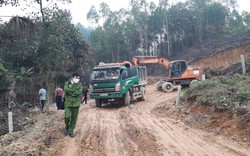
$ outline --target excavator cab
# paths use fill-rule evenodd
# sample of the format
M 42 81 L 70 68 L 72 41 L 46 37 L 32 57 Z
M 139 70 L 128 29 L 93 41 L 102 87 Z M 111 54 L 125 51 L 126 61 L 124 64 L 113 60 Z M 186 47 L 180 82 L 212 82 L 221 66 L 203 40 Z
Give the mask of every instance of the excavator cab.
M 187 70 L 187 65 L 185 61 L 183 60 L 178 60 L 170 62 L 169 67 L 169 75 L 171 78 L 180 77 L 184 74 L 183 73 Z

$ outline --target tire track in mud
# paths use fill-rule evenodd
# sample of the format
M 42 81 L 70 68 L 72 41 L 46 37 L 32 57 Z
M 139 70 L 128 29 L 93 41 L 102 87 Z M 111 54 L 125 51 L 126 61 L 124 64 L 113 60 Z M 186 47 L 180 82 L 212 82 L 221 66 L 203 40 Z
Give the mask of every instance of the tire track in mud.
M 130 113 L 131 121 L 134 121 L 133 125 L 136 125 L 141 128 L 145 128 L 147 132 L 149 132 L 154 135 L 158 142 L 164 149 L 164 155 L 228 155 L 229 152 L 231 156 L 232 155 L 246 155 L 247 151 L 243 150 L 245 149 L 238 150 L 237 147 L 233 147 L 225 146 L 219 142 L 215 140 L 211 140 L 207 135 L 192 129 L 190 129 L 181 122 L 177 122 L 168 118 L 160 118 L 152 114 L 151 111 L 154 106 L 150 105 L 157 99 L 157 102 L 160 103 L 164 101 L 169 101 L 173 97 L 172 93 L 163 97 L 161 94 L 160 97 L 150 98 L 147 102 L 140 105 L 132 112 Z
M 161 149 L 162 147 L 161 146 L 157 144 L 155 136 L 148 131 L 147 130 L 145 127 L 142 127 L 138 126 L 131 116 L 131 115 L 130 111 L 120 111 L 120 115 L 123 121 L 122 120 L 123 125 L 122 128 L 125 133 L 124 134 L 128 136 L 126 137 L 124 137 L 125 145 L 126 150 L 130 152 L 129 153 L 130 155 L 143 156 L 150 156 L 155 155 L 159 156 L 162 155 Z
M 249 151 L 249 149 L 245 149 L 236 144 L 229 143 L 224 139 L 219 139 L 202 131 L 197 130 L 190 128 L 182 123 L 171 118 L 160 117 L 152 113 L 153 108 L 158 104 L 163 103 L 173 103 L 173 98 L 175 97 L 175 93 L 169 93 L 171 94 L 156 91 L 153 86 L 149 86 L 147 90 L 148 97 L 146 101 L 134 102 L 134 106 L 131 110 L 127 107 L 114 108 L 108 107 L 96 108 L 93 100 L 89 101 L 90 105 L 85 105 L 81 107 L 76 128 L 76 136 L 74 139 L 67 137 L 63 138 L 64 145 L 61 145 L 61 155 L 66 156 L 94 156 L 170 156 L 185 156 L 202 155 L 207 156 L 216 155 L 228 155 L 232 156 L 236 155 L 245 156 Z
M 117 110 L 101 108 L 96 108 L 92 107 L 94 108 L 89 108 L 88 111 L 84 110 L 83 114 L 87 114 L 80 117 L 81 118 L 78 123 L 82 123 L 78 125 L 79 129 L 75 131 L 79 131 L 78 135 L 80 135 L 78 139 L 77 144 L 80 144 L 80 151 L 78 155 L 94 156 L 92 155 L 99 156 L 107 155 L 111 156 L 124 155 L 129 155 L 124 150 L 123 145 L 123 141 L 122 139 L 123 133 L 120 128 L 119 116 L 117 116 Z M 69 154 L 64 154 L 67 155 L 71 155 Z
M 171 140 L 174 139 L 178 141 L 175 143 L 179 148 L 179 144 L 184 149 L 181 153 L 185 155 L 185 151 L 187 155 L 201 155 L 203 152 L 205 156 L 206 155 L 239 155 L 243 156 L 248 155 L 249 151 L 249 146 L 247 149 L 243 147 L 239 144 L 231 142 L 224 138 L 219 139 L 215 136 L 208 133 L 206 133 L 200 130 L 192 129 L 182 123 L 180 120 L 176 121 L 170 118 L 162 118 L 151 113 L 147 114 L 143 114 L 149 116 L 148 119 L 152 119 L 152 120 L 156 125 L 158 130 L 162 129 L 163 131 L 162 135 L 159 137 L 165 136 L 164 134 L 168 134 L 172 139 L 169 140 L 173 143 Z M 176 99 L 172 99 L 172 103 L 170 99 L 170 104 L 174 104 L 175 100 Z M 149 103 L 153 99 L 149 99 Z M 172 98 L 176 96 L 171 95 Z M 156 129 L 153 126 L 152 129 Z M 158 101 L 156 101 L 160 103 L 162 102 Z M 143 119 L 142 115 L 140 117 Z M 156 107 L 157 103 L 155 103 Z M 197 152 L 195 153 L 192 152 Z
M 155 137 L 150 133 L 134 125 L 133 126 L 133 122 L 125 119 L 129 119 L 129 115 L 131 110 L 126 107 L 116 109 L 106 108 L 92 108 L 87 110 L 81 115 L 77 126 L 76 131 L 79 136 L 74 139 L 70 140 L 72 138 L 67 138 L 65 142 L 69 142 L 72 146 L 66 147 L 67 151 L 63 151 L 62 155 L 67 156 L 74 154 L 75 155 L 94 156 L 105 156 L 103 155 L 112 156 L 141 156 L 160 155 L 158 147 Z

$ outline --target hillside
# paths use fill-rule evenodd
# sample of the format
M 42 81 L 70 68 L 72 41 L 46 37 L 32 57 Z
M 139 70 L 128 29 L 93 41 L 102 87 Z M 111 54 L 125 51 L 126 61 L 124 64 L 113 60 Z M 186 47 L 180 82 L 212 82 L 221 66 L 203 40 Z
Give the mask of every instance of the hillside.
M 235 36 L 230 36 L 220 39 L 215 39 L 210 41 L 204 42 L 192 48 L 188 49 L 180 55 L 181 54 L 178 54 L 170 58 L 170 60 L 182 59 L 186 60 L 189 64 L 190 65 L 197 65 L 202 67 L 205 69 L 224 69 L 232 65 L 240 62 L 240 55 L 244 55 L 245 59 L 246 60 L 250 59 L 250 35 L 233 35 Z
M 250 149 L 250 102 L 249 74 L 250 68 L 247 63 L 247 75 L 242 77 L 239 59 L 239 55 L 244 54 L 248 59 L 250 46 L 249 38 L 243 36 L 236 44 L 225 43 L 220 49 L 216 48 L 214 55 L 202 48 L 199 50 L 194 48 L 189 50 L 189 54 L 184 56 L 178 56 L 178 59 L 185 59 L 194 64 L 198 63 L 204 67 L 210 62 L 214 61 L 213 68 L 218 67 L 217 70 L 207 70 L 206 74 L 209 79 L 201 82 L 190 88 L 182 90 L 181 105 L 175 105 L 176 92 L 166 93 L 157 91 L 154 85 L 160 77 L 153 77 L 149 79 L 149 84 L 147 88 L 147 100 L 143 102 L 133 102 L 132 109 L 115 105 L 107 105 L 101 108 L 95 107 L 94 100 L 90 100 L 88 105 L 82 105 L 76 129 L 76 136 L 73 140 L 63 134 L 64 125 L 63 118 L 63 111 L 57 111 L 53 102 L 48 106 L 46 113 L 42 113 L 35 107 L 21 109 L 17 107 L 12 110 L 14 117 L 14 132 L 8 134 L 7 114 L 9 110 L 6 106 L 0 110 L 1 124 L 0 135 L 0 156 L 11 155 L 63 155 L 67 156 L 76 155 L 95 155 L 99 156 L 106 155 L 136 155 L 140 156 L 149 155 L 183 155 L 237 155 L 248 156 Z M 230 47 L 224 45 L 235 45 Z M 198 55 L 199 51 L 204 53 Z M 205 47 L 210 44 L 201 46 Z

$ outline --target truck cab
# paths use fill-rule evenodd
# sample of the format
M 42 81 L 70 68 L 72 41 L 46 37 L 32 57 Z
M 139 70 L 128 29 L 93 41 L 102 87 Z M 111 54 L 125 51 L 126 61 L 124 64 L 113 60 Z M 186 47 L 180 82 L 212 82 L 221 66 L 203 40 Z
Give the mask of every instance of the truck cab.
M 90 79 L 90 98 L 95 100 L 96 106 L 99 107 L 106 103 L 122 103 L 126 105 L 130 104 L 131 100 L 145 100 L 146 87 L 147 81 L 147 71 L 145 66 L 133 66 L 128 63 L 110 63 L 106 64 L 102 63 L 102 64 L 94 67 Z

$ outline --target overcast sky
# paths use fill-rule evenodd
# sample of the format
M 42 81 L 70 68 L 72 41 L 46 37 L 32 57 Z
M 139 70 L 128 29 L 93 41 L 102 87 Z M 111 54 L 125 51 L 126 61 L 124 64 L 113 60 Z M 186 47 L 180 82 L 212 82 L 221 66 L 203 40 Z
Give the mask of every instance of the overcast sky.
M 73 1 L 72 4 L 71 4 L 62 8 L 69 9 L 71 12 L 73 20 L 72 22 L 76 24 L 76 23 L 80 22 L 82 24 L 86 26 L 90 24 L 87 23 L 86 15 L 87 17 L 87 13 L 92 5 L 96 6 L 96 8 L 99 8 L 99 4 L 102 2 L 104 2 L 108 4 L 112 11 L 117 10 L 118 10 L 121 8 L 127 8 L 130 0 L 71 0 Z M 10 16 L 14 15 L 25 16 L 25 11 L 22 11 L 21 8 L 9 7 L 4 7 L 0 8 L 0 16 Z M 238 0 L 239 7 L 240 11 L 245 10 L 250 11 L 250 0 Z M 154 2 L 157 4 L 158 4 L 159 0 L 146 0 L 149 2 L 153 1 Z M 2 17 L 5 21 L 9 19 L 8 17 Z M 180 0 L 171 0 L 169 1 L 175 2 L 180 1 Z M 30 9 L 26 11 L 30 13 L 32 9 Z M 33 8 L 39 7 L 37 6 L 33 6 Z

